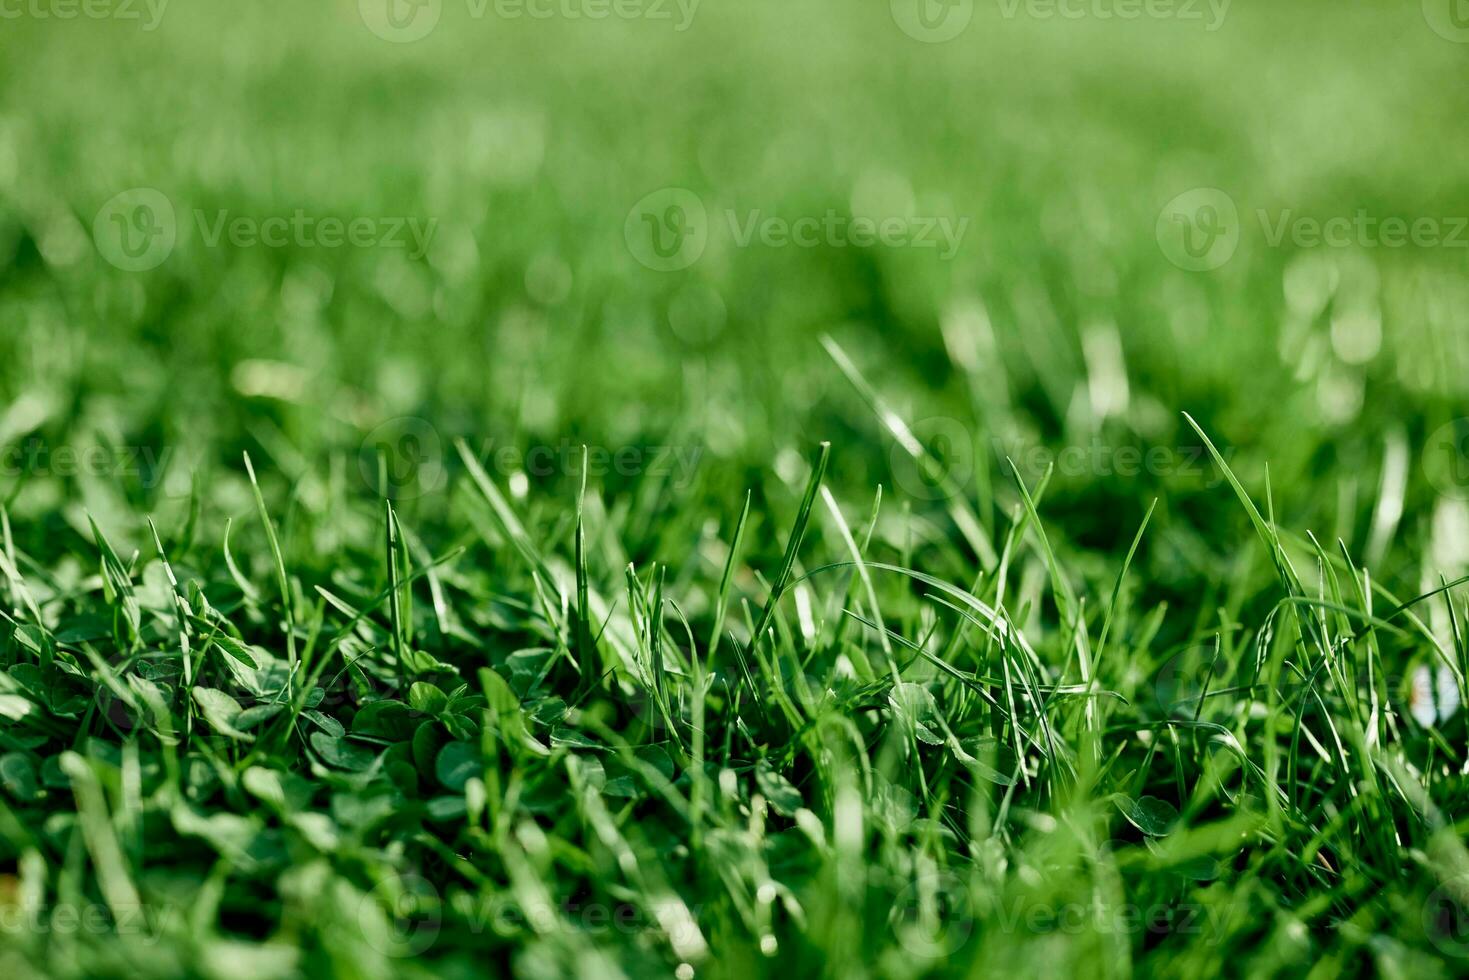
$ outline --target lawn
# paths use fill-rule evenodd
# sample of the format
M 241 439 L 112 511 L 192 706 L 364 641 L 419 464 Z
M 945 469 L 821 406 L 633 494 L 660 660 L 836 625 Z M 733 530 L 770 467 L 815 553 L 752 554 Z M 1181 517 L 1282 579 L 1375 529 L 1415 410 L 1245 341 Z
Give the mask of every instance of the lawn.
M 989 976 L 1464 975 L 1469 963 L 1469 323 L 1469 23 L 1453 1 L 1003 0 L 258 0 L 0 0 L 0 969 L 10 976 L 307 977 Z

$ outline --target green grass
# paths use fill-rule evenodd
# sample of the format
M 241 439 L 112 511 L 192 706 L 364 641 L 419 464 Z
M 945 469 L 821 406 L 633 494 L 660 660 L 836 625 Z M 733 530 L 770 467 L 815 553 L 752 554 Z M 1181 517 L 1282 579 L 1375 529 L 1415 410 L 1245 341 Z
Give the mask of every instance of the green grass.
M 648 21 L 474 19 L 446 0 L 441 27 L 415 44 L 384 43 L 343 2 L 171 5 L 153 31 L 120 21 L 0 20 L 0 967 L 17 976 L 745 976 L 1463 974 L 1466 960 L 1469 648 L 1466 269 L 1461 248 L 1271 244 L 1278 216 L 1467 217 L 1462 48 L 1430 30 L 1419 4 L 1233 6 L 1217 32 L 1179 21 L 1017 18 L 982 3 L 961 37 L 929 46 L 902 33 L 885 5 L 702 3 L 686 32 Z M 968 220 L 958 250 L 736 242 L 725 219 L 871 214 Z M 419 219 L 427 249 L 208 241 L 217 216 L 288 217 L 299 209 L 316 218 Z M 1165 203 L 1198 187 L 1221 188 L 1239 209 L 1239 250 L 1217 269 L 1188 272 L 1156 238 Z M 709 215 L 708 246 L 688 268 L 658 272 L 626 234 L 635 202 L 669 186 L 689 190 Z M 130 272 L 109 261 L 104 204 L 139 186 L 169 199 L 178 241 L 156 268 Z

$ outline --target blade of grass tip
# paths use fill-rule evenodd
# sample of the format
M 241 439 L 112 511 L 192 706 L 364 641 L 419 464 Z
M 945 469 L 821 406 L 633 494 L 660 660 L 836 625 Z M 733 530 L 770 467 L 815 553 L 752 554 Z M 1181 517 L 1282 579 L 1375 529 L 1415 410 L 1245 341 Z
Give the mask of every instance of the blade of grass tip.
M 245 599 L 252 604 L 259 604 L 259 595 L 255 587 L 242 572 L 235 561 L 230 545 L 230 535 L 234 518 L 226 518 L 223 545 L 223 555 L 228 572 Z
M 1008 456 L 1006 462 L 1010 467 L 1020 493 L 1028 524 L 1035 529 L 1037 539 L 1051 579 L 1053 591 L 1064 620 L 1070 618 L 1076 603 L 1075 595 L 1066 579 L 1061 573 L 1053 550 L 1039 518 L 1035 504 L 1016 465 Z M 1049 477 L 1051 470 L 1049 466 L 1043 481 Z
M 734 572 L 737 563 L 750 510 L 752 491 L 748 490 L 743 507 L 735 526 L 720 582 L 708 647 L 708 661 L 710 669 L 714 669 L 724 620 L 728 609 L 728 600 Z
M 650 655 L 652 663 L 654 684 L 660 704 L 664 706 L 664 710 L 670 724 L 670 732 L 676 741 L 680 739 L 678 731 L 673 724 L 664 657 L 664 646 L 663 639 L 665 627 L 664 604 L 664 590 L 666 574 L 666 565 L 659 565 L 656 570 L 657 574 L 657 581 L 652 609 L 649 614 L 650 636 Z
M 24 582 L 19 570 L 7 510 L 0 506 L 0 546 L 0 571 L 4 574 L 10 593 L 10 607 L 14 608 L 22 603 L 40 634 L 41 648 L 39 658 L 42 668 L 49 667 L 53 659 L 53 648 L 50 633 L 45 626 L 38 603 Z
M 363 621 L 370 621 L 371 614 L 388 598 L 389 590 L 385 589 L 372 599 L 363 609 L 359 610 L 317 584 L 314 588 L 322 598 L 332 606 L 350 617 L 327 643 L 326 653 L 312 666 L 306 684 L 299 688 L 294 699 L 293 712 L 298 714 L 303 708 L 311 690 L 324 672 L 333 653 L 337 653 L 342 643 Z M 419 577 L 426 576 L 431 569 L 445 565 L 461 556 L 467 549 L 463 546 L 458 546 L 424 565 L 405 578 L 404 585 L 409 585 Z
M 193 545 L 202 511 L 202 503 L 199 482 L 200 477 L 197 471 L 191 474 L 188 507 L 184 525 L 173 544 L 175 553 L 186 558 Z
M 1444 588 L 1444 598 L 1449 616 L 1454 656 L 1450 657 L 1445 654 L 1445 660 L 1455 678 L 1461 704 L 1465 703 L 1465 680 L 1464 665 L 1465 633 L 1452 598 L 1452 594 L 1448 589 L 1446 577 L 1441 574 L 1440 581 Z
M 1156 507 L 1157 501 L 1156 496 L 1150 504 L 1129 548 L 1113 588 L 1095 651 L 1096 664 L 1099 670 L 1103 652 L 1117 608 L 1122 586 L 1141 540 Z
M 101 568 L 105 597 L 109 603 L 117 602 L 129 631 L 129 649 L 137 649 L 141 644 L 141 610 L 132 586 L 130 571 L 123 563 L 94 519 L 88 514 L 88 520 L 101 557 Z
M 176 577 L 167 556 L 153 519 L 148 516 L 147 521 L 159 558 L 173 593 L 176 619 L 176 627 L 183 660 L 183 675 L 186 686 L 192 687 L 193 670 L 189 628 L 188 623 L 188 604 L 181 591 Z
M 385 553 L 391 636 L 400 684 L 405 682 L 408 674 L 404 646 L 404 634 L 402 620 L 401 588 L 397 558 L 398 548 L 394 512 L 390 500 L 385 498 Z
M 776 606 L 788 584 L 798 556 L 799 550 L 807 529 L 818 491 L 823 480 L 829 457 L 830 443 L 823 440 L 815 456 L 809 481 L 794 523 L 778 575 L 772 583 L 769 596 L 759 619 L 751 634 L 751 644 L 752 650 L 758 644 L 775 611 Z
M 1307 531 L 1307 539 L 1317 556 L 1320 585 L 1318 602 L 1310 610 L 1313 620 L 1317 625 L 1326 644 L 1322 649 L 1323 658 L 1327 664 L 1327 673 L 1338 691 L 1350 702 L 1353 716 L 1357 718 L 1357 707 L 1356 698 L 1348 693 L 1354 687 L 1349 687 L 1347 673 L 1350 667 L 1345 657 L 1333 656 L 1333 651 L 1339 649 L 1339 644 L 1330 640 L 1329 634 L 1330 624 L 1327 617 L 1328 612 L 1335 611 L 1338 634 L 1342 636 L 1351 635 L 1350 619 L 1345 606 L 1335 568 L 1313 532 Z M 1326 595 L 1328 585 L 1330 589 L 1330 600 Z
M 1377 716 L 1377 693 L 1375 687 L 1374 660 L 1378 654 L 1377 633 L 1370 623 L 1371 611 L 1370 589 L 1364 589 L 1363 575 L 1352 560 L 1345 541 L 1338 537 L 1337 544 L 1363 615 L 1369 619 L 1365 632 L 1368 694 L 1368 715 L 1364 720 L 1360 700 L 1360 680 L 1358 670 L 1353 659 L 1348 657 L 1350 672 L 1350 708 L 1355 721 L 1354 748 L 1370 758 L 1374 741 L 1373 727 Z M 1364 773 L 1369 791 L 1369 806 L 1376 819 L 1383 820 L 1391 819 L 1385 814 L 1380 778 L 1375 765 L 1364 765 Z
M 242 457 L 252 488 L 260 519 L 264 527 L 271 552 L 283 608 L 289 665 L 293 673 L 296 666 L 295 625 L 289 584 L 282 552 L 259 485 L 249 453 L 245 452 Z
M 18 576 L 15 563 L 14 548 L 7 508 L 0 504 L 0 562 L 3 562 L 3 570 L 6 580 L 6 598 L 8 607 L 15 608 L 19 601 L 19 590 L 15 580 Z
M 1090 687 L 1093 677 L 1090 651 L 1084 620 L 1075 595 L 1060 569 L 1053 550 L 1036 510 L 1034 502 L 1015 463 L 1006 457 L 1020 492 L 1027 518 L 1037 537 L 1051 578 L 1054 596 L 1060 609 L 1063 624 L 1069 624 L 1073 632 L 1073 644 L 1078 656 L 1082 683 Z M 1088 698 L 1083 706 L 1088 732 L 1094 736 L 1099 734 L 1094 702 Z M 1100 762 L 1099 744 L 1093 739 L 1094 762 Z M 1043 481 L 1049 478 L 1051 470 L 1050 466 Z
M 1360 633 L 1365 639 L 1367 647 L 1367 678 L 1369 721 L 1376 728 L 1369 733 L 1369 738 L 1379 745 L 1386 739 L 1385 719 L 1381 709 L 1378 687 L 1380 677 L 1384 675 L 1381 664 L 1381 650 L 1373 620 L 1372 587 L 1370 569 L 1364 566 L 1360 571 L 1360 576 L 1347 555 L 1345 542 L 1339 542 L 1339 546 L 1352 571 L 1362 610 L 1367 622 Z
M 903 450 L 931 475 L 940 476 L 949 515 L 965 539 L 975 551 L 986 571 L 993 569 L 998 557 L 980 521 L 964 500 L 962 490 L 944 470 L 942 463 L 933 457 L 902 420 L 886 403 L 860 372 L 842 348 L 828 335 L 822 335 L 821 341 L 828 354 Z
M 1188 412 L 1183 412 L 1184 418 L 1203 441 L 1212 458 L 1222 471 L 1244 507 L 1258 535 L 1269 551 L 1290 594 L 1299 596 L 1302 592 L 1298 579 L 1286 560 L 1278 534 L 1273 529 L 1273 524 L 1268 524 L 1227 462 L 1201 427 Z
M 706 733 L 705 728 L 707 687 L 706 682 L 706 665 L 700 662 L 693 630 L 685 613 L 674 599 L 670 598 L 669 602 L 683 626 L 690 653 L 690 718 L 689 731 L 690 741 L 687 770 L 689 775 L 689 823 L 691 847 L 697 854 L 702 840 L 702 815 L 707 788 L 707 776 L 704 765 L 706 752 Z
M 655 708 L 655 715 L 648 725 L 656 734 L 659 722 L 669 731 L 673 730 L 672 718 L 663 699 L 661 652 L 661 622 L 647 595 L 647 589 L 639 579 L 634 565 L 629 563 L 625 573 L 629 602 L 629 615 L 636 638 L 636 652 L 646 654 L 646 673 L 638 677 L 647 687 Z M 650 577 L 657 574 L 656 566 L 651 570 Z
M 583 450 L 581 483 L 577 501 L 574 548 L 575 553 L 576 603 L 576 615 L 574 651 L 576 665 L 582 673 L 582 684 L 590 684 L 597 673 L 593 645 L 589 596 L 589 579 L 587 563 L 584 518 L 584 505 L 589 465 L 589 448 L 584 445 Z
M 447 637 L 450 630 L 450 611 L 446 601 L 441 580 L 431 554 L 417 535 L 410 530 L 400 525 L 399 531 L 410 550 L 411 556 L 421 565 L 428 566 L 426 577 L 436 624 L 441 638 Z
M 392 516 L 393 532 L 396 545 L 397 575 L 400 582 L 401 601 L 400 599 L 403 646 L 405 653 L 412 655 L 414 636 L 414 603 L 411 582 L 412 566 L 406 540 L 400 520 L 394 510 Z
M 1339 536 L 1336 541 L 1346 575 L 1352 585 L 1351 594 L 1356 600 L 1358 608 L 1366 615 L 1371 603 L 1363 591 L 1361 573 L 1351 557 L 1345 541 Z M 1345 668 L 1349 681 L 1349 690 L 1357 693 L 1351 699 L 1351 708 L 1360 728 L 1365 732 L 1369 727 L 1366 720 L 1362 718 L 1362 708 L 1360 694 L 1360 669 L 1355 656 L 1345 658 Z M 1366 661 L 1370 679 L 1375 632 L 1369 622 L 1365 630 L 1367 648 Z M 1356 634 L 1356 630 L 1348 629 L 1347 638 L 1343 642 L 1344 647 Z
M 556 589 L 558 602 L 561 594 L 556 580 L 513 509 L 463 439 L 456 438 L 455 445 L 475 487 L 489 504 L 498 529 L 505 536 L 521 555 L 524 561 L 551 587 Z
M 868 604 L 877 627 L 877 631 L 894 684 L 900 683 L 900 679 L 885 625 L 880 611 L 871 577 L 862 558 L 862 554 L 838 505 L 828 488 L 823 486 L 820 491 L 823 500 L 847 549 L 852 556 L 857 575 L 865 591 Z M 872 675 L 870 664 L 863 664 L 864 672 L 869 679 Z M 838 626 L 838 638 L 842 631 Z M 840 623 L 847 622 L 844 617 Z

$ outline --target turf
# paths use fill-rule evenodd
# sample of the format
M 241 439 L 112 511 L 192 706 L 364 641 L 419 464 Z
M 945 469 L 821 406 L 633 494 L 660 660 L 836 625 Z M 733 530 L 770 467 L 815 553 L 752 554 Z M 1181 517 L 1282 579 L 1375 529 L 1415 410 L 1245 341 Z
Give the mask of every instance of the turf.
M 0 967 L 13 976 L 747 976 L 1463 974 L 1469 862 L 1464 846 L 1469 500 L 1465 252 L 1455 242 L 1469 187 L 1449 165 L 1466 151 L 1463 49 L 1417 4 L 1232 6 L 1217 30 L 1183 19 L 1049 18 L 1035 5 L 977 5 L 966 31 L 943 44 L 915 40 L 886 5 L 704 3 L 690 20 L 478 17 L 456 3 L 421 41 L 385 42 L 349 2 L 170 5 L 152 30 L 119 18 L 0 20 Z M 1198 271 L 1170 243 L 1170 202 L 1197 188 L 1217 188 L 1237 210 L 1238 250 Z M 140 187 L 168 201 L 178 239 L 163 260 L 135 271 L 110 237 L 116 196 Z M 1348 245 L 1312 242 L 1297 220 L 1431 220 L 1439 240 L 1391 247 L 1354 225 Z M 642 218 L 686 221 L 702 207 L 708 240 L 694 262 L 638 237 Z M 954 248 L 850 239 L 857 217 L 923 219 Z M 323 220 L 368 220 L 372 243 L 324 245 Z M 823 229 L 810 247 L 759 229 L 804 218 Z M 263 221 L 301 214 L 313 230 L 263 244 Z

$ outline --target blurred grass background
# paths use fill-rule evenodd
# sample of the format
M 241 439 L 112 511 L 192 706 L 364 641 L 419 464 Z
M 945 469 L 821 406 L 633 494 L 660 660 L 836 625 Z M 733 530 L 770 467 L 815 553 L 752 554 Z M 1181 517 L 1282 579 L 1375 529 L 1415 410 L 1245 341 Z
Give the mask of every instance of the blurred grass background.
M 830 332 L 905 419 L 957 419 L 979 460 L 964 482 L 986 518 L 1012 502 L 1002 456 L 1033 446 L 1197 446 L 1178 413 L 1187 409 L 1233 453 L 1234 467 L 1261 488 L 1267 460 L 1283 523 L 1368 548 L 1386 455 L 1406 457 L 1404 534 L 1464 517 L 1426 481 L 1416 450 L 1437 426 L 1462 412 L 1469 362 L 1464 250 L 1269 247 L 1254 214 L 1469 216 L 1463 157 L 1467 48 L 1433 32 L 1418 4 L 1232 3 L 1216 31 L 1203 20 L 1039 17 L 982 2 L 957 39 L 929 45 L 903 33 L 887 4 L 702 2 L 684 32 L 673 21 L 473 18 L 466 4 L 445 1 L 437 28 L 416 43 L 392 44 L 370 32 L 356 3 L 169 4 L 152 31 L 135 21 L 22 17 L 0 24 L 0 434 L 6 444 L 168 446 L 169 477 L 151 488 L 127 481 L 7 480 L 16 518 L 83 528 L 86 508 L 126 540 L 140 533 L 129 511 L 183 509 L 191 475 L 236 487 L 241 449 L 264 453 L 288 482 L 357 456 L 365 433 L 398 416 L 426 419 L 446 450 L 454 434 L 503 444 L 684 445 L 700 449 L 699 479 L 686 495 L 724 511 L 786 455 L 831 438 L 838 487 L 893 486 L 895 450 L 817 342 Z M 1058 473 L 1049 514 L 1086 547 L 1115 550 L 1161 493 L 1160 527 L 1198 553 L 1228 554 L 1245 521 L 1212 473 L 1129 476 Z M 719 229 L 725 209 L 791 217 L 861 209 L 969 219 L 955 259 L 915 248 L 737 247 Z M 438 222 L 426 257 L 384 248 L 204 247 L 192 212 L 268 217 L 301 209 L 315 216 L 417 216 Z M 1189 273 L 1167 262 L 1153 233 L 1161 206 L 1193 187 L 1220 187 L 1237 203 L 1244 233 L 1236 256 L 1215 272 Z M 673 185 L 698 194 L 717 230 L 693 267 L 663 274 L 640 266 L 622 237 L 628 209 L 648 192 Z M 161 267 L 136 274 L 113 268 L 92 247 L 92 221 L 106 200 L 134 186 L 160 190 L 177 208 L 180 242 Z M 1423 552 L 1378 544 L 1394 575 L 1419 580 Z M 565 500 L 578 474 L 548 478 Z M 907 501 L 943 522 L 940 502 Z

